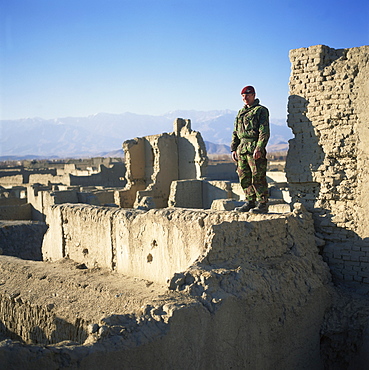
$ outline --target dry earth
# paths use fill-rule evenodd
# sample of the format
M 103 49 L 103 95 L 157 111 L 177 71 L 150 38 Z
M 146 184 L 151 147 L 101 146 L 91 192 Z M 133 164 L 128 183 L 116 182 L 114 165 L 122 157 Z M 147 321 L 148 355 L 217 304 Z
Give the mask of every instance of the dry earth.
M 101 319 L 115 315 L 130 315 L 134 314 L 141 315 L 147 306 L 160 306 L 170 303 L 175 303 L 179 293 L 169 291 L 167 287 L 150 281 L 133 278 L 102 269 L 88 269 L 84 266 L 68 259 L 64 259 L 57 262 L 43 262 L 23 260 L 14 257 L 0 256 L 0 294 L 13 299 L 45 307 L 57 317 L 68 322 L 73 323 L 78 318 L 82 319 L 86 324 L 96 324 L 101 325 Z M 181 305 L 186 301 L 186 297 L 182 292 L 181 297 Z M 189 297 L 187 299 L 189 303 L 194 299 Z

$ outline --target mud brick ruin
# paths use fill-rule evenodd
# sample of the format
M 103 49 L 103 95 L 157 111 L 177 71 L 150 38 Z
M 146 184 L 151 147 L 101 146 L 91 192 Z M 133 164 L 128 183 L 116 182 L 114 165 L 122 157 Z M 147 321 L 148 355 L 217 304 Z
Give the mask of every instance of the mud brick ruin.
M 173 134 L 154 135 L 142 138 L 138 138 L 124 142 L 123 147 L 126 155 L 127 177 L 128 183 L 125 189 L 116 193 L 116 203 L 121 207 L 129 208 L 142 206 L 148 208 L 162 208 L 168 206 L 168 200 L 170 193 L 171 184 L 175 181 L 187 179 L 199 179 L 204 177 L 207 162 L 206 149 L 200 133 L 192 130 L 190 120 L 178 119 L 174 120 Z
M 290 95 L 288 105 L 288 125 L 292 128 L 295 138 L 290 143 L 286 167 L 286 172 L 293 202 L 301 202 L 313 214 L 317 235 L 324 241 L 323 254 L 331 269 L 335 281 L 369 283 L 369 222 L 367 216 L 369 212 L 369 115 L 368 107 L 369 97 L 369 45 L 358 48 L 336 50 L 321 45 L 307 48 L 292 50 L 290 56 L 292 67 L 290 82 Z
M 291 140 L 286 166 L 287 185 L 272 189 L 279 195 L 266 215 L 233 212 L 233 208 L 243 196 L 239 184 L 230 179 L 212 179 L 207 174 L 207 156 L 201 134 L 192 130 L 190 120 L 176 119 L 173 132 L 129 140 L 124 143 L 125 161 L 124 173 L 114 173 L 117 183 L 99 187 L 54 183 L 54 176 L 45 183 L 27 185 L 27 201 L 17 205 L 3 204 L 0 208 L 0 239 L 1 245 L 0 272 L 0 364 L 10 369 L 108 368 L 123 369 L 206 369 L 366 369 L 369 362 L 369 300 L 368 181 L 369 116 L 366 108 L 369 96 L 369 46 L 337 50 L 320 45 L 291 51 L 290 97 L 288 103 L 288 123 L 296 137 Z M 24 216 L 15 217 L 21 206 Z

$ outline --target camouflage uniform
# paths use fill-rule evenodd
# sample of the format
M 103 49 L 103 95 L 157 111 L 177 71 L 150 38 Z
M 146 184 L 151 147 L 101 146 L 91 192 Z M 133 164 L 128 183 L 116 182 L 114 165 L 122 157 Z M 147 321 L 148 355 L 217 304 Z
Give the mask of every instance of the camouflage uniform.
M 231 151 L 236 151 L 238 156 L 237 170 L 242 188 L 245 194 L 245 200 L 253 202 L 258 201 L 265 204 L 268 200 L 268 187 L 266 179 L 267 160 L 266 157 L 266 146 L 270 136 L 269 119 L 269 112 L 267 108 L 259 104 L 259 99 L 255 99 L 254 103 L 249 107 L 245 106 L 239 111 L 235 120 L 234 129 L 232 136 Z M 256 146 L 260 149 L 262 156 L 256 160 L 252 157 Z

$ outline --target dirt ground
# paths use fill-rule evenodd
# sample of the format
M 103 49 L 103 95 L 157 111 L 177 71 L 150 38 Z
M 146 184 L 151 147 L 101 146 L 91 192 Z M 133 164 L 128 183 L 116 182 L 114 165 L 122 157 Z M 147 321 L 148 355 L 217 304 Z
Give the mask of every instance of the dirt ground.
M 43 262 L 24 260 L 7 256 L 0 256 L 0 294 L 17 301 L 45 307 L 58 317 L 69 322 L 74 322 L 76 318 L 81 318 L 86 322 L 99 323 L 100 319 L 112 315 L 120 315 L 131 314 L 142 315 L 147 305 L 158 306 L 168 303 L 175 303 L 178 299 L 178 293 L 169 291 L 167 287 L 145 280 L 128 277 L 102 269 L 88 269 L 84 266 L 68 259 L 64 259 L 57 262 Z M 187 298 L 181 294 L 181 303 Z

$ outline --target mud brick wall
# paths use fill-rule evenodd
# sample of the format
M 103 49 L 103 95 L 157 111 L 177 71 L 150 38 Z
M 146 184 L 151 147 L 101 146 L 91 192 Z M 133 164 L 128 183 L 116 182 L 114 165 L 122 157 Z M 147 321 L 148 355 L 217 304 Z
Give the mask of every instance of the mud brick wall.
M 369 100 L 369 46 L 346 49 L 333 49 L 323 45 L 290 50 L 291 71 L 288 110 L 288 125 L 292 128 L 295 138 L 291 140 L 286 167 L 286 172 L 290 187 L 293 201 L 302 202 L 313 215 L 318 236 L 325 241 L 322 251 L 324 258 L 328 263 L 336 281 L 369 283 L 369 222 L 367 217 L 369 210 L 369 112 L 367 108 Z
M 121 209 L 78 204 L 53 205 L 47 216 L 48 229 L 43 241 L 42 252 L 44 260 L 55 261 L 67 257 L 89 268 L 105 268 L 130 276 L 166 284 L 173 274 L 185 271 L 197 261 L 205 260 L 214 265 L 225 263 L 232 268 L 238 268 L 240 255 L 244 255 L 247 261 L 255 259 L 272 259 L 302 245 L 321 259 L 315 244 L 313 223 L 311 219 L 304 224 L 299 221 L 300 217 L 293 213 L 284 214 L 254 215 L 244 213 L 204 210 L 196 210 L 176 208 L 154 209 L 147 211 Z
M 8 221 L 0 220 L 0 255 L 14 256 L 22 259 L 26 259 L 40 261 L 42 260 L 42 255 L 41 250 L 43 237 L 47 229 L 47 225 L 43 222 L 31 221 Z M 3 272 L 1 272 L 0 276 L 5 276 Z

